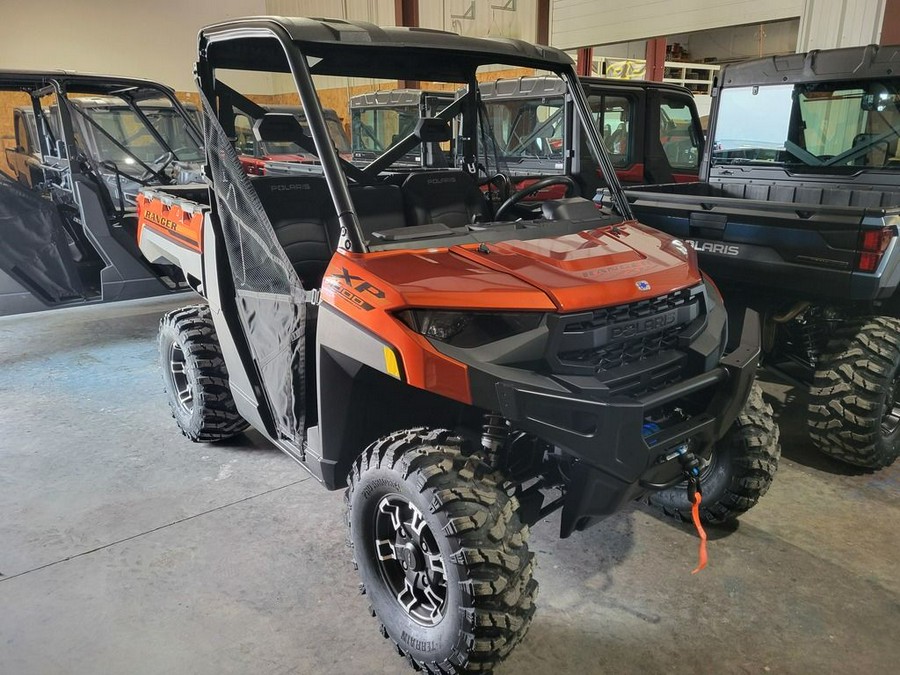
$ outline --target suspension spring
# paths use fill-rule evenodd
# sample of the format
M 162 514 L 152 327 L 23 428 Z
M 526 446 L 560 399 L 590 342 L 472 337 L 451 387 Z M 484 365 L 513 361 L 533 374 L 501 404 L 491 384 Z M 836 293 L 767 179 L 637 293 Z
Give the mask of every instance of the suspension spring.
M 795 326 L 794 337 L 796 347 L 800 350 L 808 365 L 813 368 L 817 367 L 818 362 L 826 348 L 830 337 L 838 321 L 836 317 L 832 317 L 825 313 L 814 309 L 794 321 Z
M 493 466 L 497 466 L 500 452 L 506 444 L 510 434 L 510 429 L 509 422 L 502 415 L 492 412 L 484 414 L 484 423 L 482 429 L 482 436 L 481 443 L 488 457 L 489 463 Z

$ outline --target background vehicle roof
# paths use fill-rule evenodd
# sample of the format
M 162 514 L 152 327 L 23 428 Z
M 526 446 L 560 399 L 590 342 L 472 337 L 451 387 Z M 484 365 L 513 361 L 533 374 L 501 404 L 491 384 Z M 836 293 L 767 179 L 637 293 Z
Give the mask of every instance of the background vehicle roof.
M 452 91 L 412 89 L 395 89 L 393 90 L 382 90 L 358 94 L 350 97 L 349 104 L 351 108 L 360 107 L 407 105 L 417 106 L 423 96 L 430 97 L 437 97 L 450 100 L 456 98 L 456 93 Z
M 809 53 L 770 57 L 724 66 L 719 75 L 721 86 L 741 86 L 785 83 L 790 82 L 808 82 L 897 76 L 900 72 L 897 65 L 900 60 L 900 46 L 866 46 L 824 50 L 814 50 Z
M 527 99 L 548 96 L 562 96 L 565 92 L 565 83 L 558 78 L 552 77 L 531 77 L 507 78 L 481 83 L 479 87 L 484 99 Z M 626 80 L 609 78 L 589 77 L 579 77 L 587 92 L 591 92 L 592 87 L 601 88 L 606 90 L 615 88 L 644 90 L 649 89 L 667 90 L 673 92 L 691 96 L 691 92 L 685 87 L 674 84 L 642 80 Z
M 127 92 L 142 97 L 141 89 L 149 89 L 154 96 L 159 96 L 159 90 L 172 91 L 170 87 L 150 80 L 135 78 L 95 74 L 80 73 L 60 70 L 56 71 L 0 70 L 0 90 L 10 90 L 33 91 L 49 85 L 56 80 L 68 90 L 73 90 L 83 94 L 108 95 L 115 95 Z
M 638 89 L 651 89 L 664 90 L 691 95 L 691 91 L 685 87 L 678 84 L 646 80 L 630 80 L 613 78 L 593 77 L 580 77 L 581 82 L 588 86 L 594 85 L 601 86 L 605 88 L 612 87 L 618 87 Z

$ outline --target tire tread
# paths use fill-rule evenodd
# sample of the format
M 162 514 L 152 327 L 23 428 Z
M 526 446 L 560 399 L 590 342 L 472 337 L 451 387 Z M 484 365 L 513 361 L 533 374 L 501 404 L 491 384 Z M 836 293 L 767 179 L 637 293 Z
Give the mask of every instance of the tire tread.
M 881 430 L 882 404 L 885 388 L 890 386 L 900 350 L 900 318 L 876 316 L 848 324 L 836 331 L 815 373 L 808 408 L 808 430 L 811 439 L 823 453 L 850 464 L 872 469 L 883 468 L 893 463 L 900 452 L 900 444 L 884 442 Z
M 163 343 L 168 333 L 180 340 L 186 359 L 192 361 L 195 369 L 196 390 L 193 404 L 199 407 L 200 426 L 186 428 L 181 422 L 177 413 L 179 405 L 171 392 L 166 391 L 171 412 L 183 434 L 194 442 L 213 442 L 225 440 L 247 429 L 249 425 L 238 412 L 228 382 L 228 373 L 212 320 L 211 313 L 207 305 L 194 305 L 170 311 L 160 320 L 160 353 L 164 369 L 166 356 Z
M 418 661 L 380 624 L 381 632 L 415 668 L 429 673 L 456 674 L 491 672 L 525 636 L 534 616 L 537 582 L 533 579 L 534 555 L 527 548 L 528 527 L 521 523 L 517 514 L 518 502 L 502 490 L 503 478 L 477 457 L 463 455 L 458 442 L 448 431 L 417 428 L 393 433 L 371 444 L 354 464 L 349 476 L 346 497 L 349 527 L 353 491 L 364 473 L 371 469 L 389 468 L 397 471 L 421 493 L 433 514 L 439 514 L 445 523 L 444 532 L 456 549 L 449 562 L 466 568 L 468 580 L 460 584 L 471 603 L 460 608 L 467 618 L 466 625 L 472 631 L 465 635 L 465 654 L 458 650 L 442 661 Z M 353 551 L 352 537 L 348 536 L 348 544 Z

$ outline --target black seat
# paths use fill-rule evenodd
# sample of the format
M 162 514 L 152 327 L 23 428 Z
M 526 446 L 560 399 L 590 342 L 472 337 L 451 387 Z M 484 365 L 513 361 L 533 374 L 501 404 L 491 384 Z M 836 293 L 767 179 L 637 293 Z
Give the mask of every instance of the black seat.
M 363 235 L 367 243 L 372 242 L 372 233 L 402 227 L 406 226 L 406 220 L 401 189 L 396 185 L 387 184 L 367 185 L 351 184 L 349 188 L 351 197 L 358 217 Z
M 264 176 L 252 178 L 252 182 L 274 229 L 277 238 L 305 288 L 319 288 L 326 268 L 337 246 L 338 233 L 333 202 L 323 176 Z
M 441 223 L 450 227 L 463 226 L 487 217 L 487 204 L 484 196 L 477 186 L 471 175 L 461 170 L 413 172 L 403 181 L 402 190 L 408 225 L 412 226 L 434 223 Z

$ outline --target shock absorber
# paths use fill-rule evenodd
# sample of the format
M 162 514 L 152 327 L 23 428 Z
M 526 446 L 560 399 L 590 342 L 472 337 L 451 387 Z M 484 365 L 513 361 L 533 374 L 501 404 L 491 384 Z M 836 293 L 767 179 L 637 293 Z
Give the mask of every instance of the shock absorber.
M 500 452 L 506 444 L 510 434 L 510 427 L 508 422 L 502 415 L 492 412 L 484 414 L 484 423 L 482 429 L 481 443 L 486 453 L 489 463 L 494 467 L 498 466 Z

